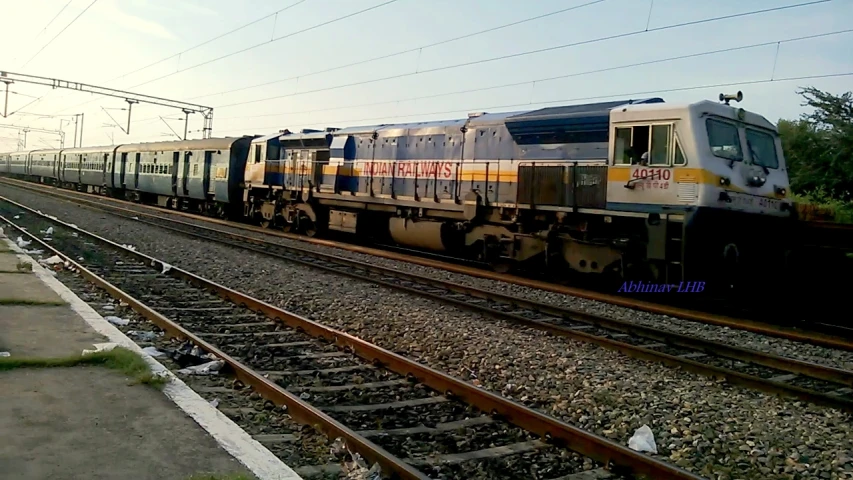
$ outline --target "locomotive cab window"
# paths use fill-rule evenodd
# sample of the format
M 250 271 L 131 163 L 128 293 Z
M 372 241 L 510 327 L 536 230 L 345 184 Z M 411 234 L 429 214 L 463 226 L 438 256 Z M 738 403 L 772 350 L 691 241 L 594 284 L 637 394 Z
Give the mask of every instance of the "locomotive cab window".
M 687 164 L 686 158 L 684 155 L 679 141 L 677 135 L 674 135 L 674 165 L 678 166 L 682 166 Z
M 778 169 L 779 165 L 776 149 L 775 141 L 773 137 L 767 133 L 750 128 L 746 128 L 746 135 L 747 145 L 749 149 L 753 164 L 772 169 Z
M 645 165 L 670 166 L 670 154 L 673 135 L 673 124 L 659 124 L 657 125 L 640 125 L 628 127 L 617 127 L 615 132 L 614 149 L 614 165 Z
M 706 120 L 706 127 L 710 146 L 712 154 L 718 157 L 734 161 L 743 161 L 743 155 L 739 132 L 737 126 L 730 123 L 712 119 Z

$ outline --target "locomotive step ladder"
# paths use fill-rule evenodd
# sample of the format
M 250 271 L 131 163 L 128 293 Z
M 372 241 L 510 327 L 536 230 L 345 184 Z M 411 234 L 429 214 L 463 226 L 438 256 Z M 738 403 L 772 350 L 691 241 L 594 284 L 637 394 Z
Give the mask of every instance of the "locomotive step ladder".
M 675 284 L 681 282 L 684 278 L 683 261 L 683 223 L 668 221 L 666 227 L 666 239 L 665 248 L 666 264 L 665 279 L 667 284 Z

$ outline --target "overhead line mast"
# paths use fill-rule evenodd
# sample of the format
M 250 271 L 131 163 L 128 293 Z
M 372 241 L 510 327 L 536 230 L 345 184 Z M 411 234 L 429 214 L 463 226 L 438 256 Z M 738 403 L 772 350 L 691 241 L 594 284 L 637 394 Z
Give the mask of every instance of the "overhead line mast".
M 185 140 L 188 123 L 189 115 L 193 113 L 198 113 L 202 115 L 204 120 L 203 133 L 203 138 L 210 138 L 212 133 L 213 113 L 213 107 L 146 95 L 76 82 L 58 79 L 0 71 L 0 82 L 6 84 L 6 97 L 3 108 L 2 117 L 7 117 L 11 115 L 8 111 L 8 85 L 16 82 L 40 85 L 73 90 L 124 99 L 128 104 L 128 124 L 126 134 L 130 134 L 130 105 L 137 103 L 144 103 L 178 109 L 185 114 Z

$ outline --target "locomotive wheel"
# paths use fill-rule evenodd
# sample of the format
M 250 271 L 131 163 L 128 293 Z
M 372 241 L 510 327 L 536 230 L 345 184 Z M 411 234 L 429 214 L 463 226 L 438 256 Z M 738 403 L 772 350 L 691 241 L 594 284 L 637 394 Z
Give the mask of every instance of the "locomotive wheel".
M 298 219 L 298 227 L 301 232 L 305 235 L 309 237 L 315 237 L 317 234 L 317 228 L 314 222 L 306 215 L 300 215 Z
M 493 261 L 491 264 L 492 269 L 497 273 L 504 274 L 508 273 L 512 270 L 513 266 L 512 262 L 504 261 Z

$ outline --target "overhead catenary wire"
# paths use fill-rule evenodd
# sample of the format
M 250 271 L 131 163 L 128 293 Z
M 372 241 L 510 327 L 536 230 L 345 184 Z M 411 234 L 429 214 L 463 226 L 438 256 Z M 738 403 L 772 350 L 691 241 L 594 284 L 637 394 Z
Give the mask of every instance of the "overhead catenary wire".
M 209 39 L 179 52 L 142 67 L 109 80 L 103 83 L 110 83 L 125 77 L 144 70 L 173 58 L 179 57 L 184 54 L 208 44 L 214 41 L 225 37 L 262 21 L 304 3 L 309 0 L 298 0 L 298 1 L 263 17 L 259 18 L 226 32 Z M 64 111 L 94 102 L 98 99 L 96 98 L 72 106 L 61 109 L 60 111 Z M 73 93 L 61 97 L 60 100 L 72 95 Z
M 682 55 L 591 70 L 529 80 L 496 85 L 421 96 L 352 105 L 340 106 L 298 111 L 290 111 L 286 113 L 259 114 L 244 116 L 220 117 L 219 120 L 239 119 L 269 117 L 276 117 L 288 115 L 309 114 L 320 112 L 407 102 L 471 93 L 477 93 L 485 91 L 534 84 L 540 84 L 545 82 L 572 78 L 594 74 L 657 64 L 700 57 L 769 46 L 777 46 L 787 43 L 791 43 L 845 34 L 853 33 L 853 28 L 836 31 L 751 44 Z M 775 54 L 778 61 L 778 47 Z
M 400 0 L 388 0 L 380 4 L 376 5 L 314 25 L 313 26 L 262 42 L 246 48 L 220 56 L 168 74 L 141 83 L 128 88 L 136 88 L 145 85 L 206 65 L 216 62 L 247 51 L 307 32 L 319 28 L 363 14 L 397 2 Z
M 643 29 L 625 33 L 611 35 L 511 54 L 504 55 L 422 70 L 327 87 L 288 94 L 280 95 L 216 106 L 215 108 L 220 109 L 285 98 L 335 90 L 349 87 L 369 84 L 430 73 L 477 65 L 553 51 L 598 43 L 611 40 L 619 39 L 690 26 L 750 16 L 796 8 L 826 3 L 833 0 L 816 0 L 808 2 L 769 8 L 690 21 L 677 23 L 649 29 Z
M 376 121 L 399 118 L 420 117 L 431 115 L 448 115 L 462 112 L 481 111 L 500 109 L 539 106 L 616 98 L 635 97 L 646 95 L 681 92 L 695 90 L 775 83 L 832 78 L 853 77 L 853 71 L 840 73 L 808 75 L 777 78 L 771 78 L 711 84 L 706 84 L 655 90 L 638 91 L 592 96 L 570 98 L 546 101 L 472 107 L 460 109 L 425 112 L 418 112 L 402 115 L 385 115 L 380 117 L 315 121 L 311 124 L 323 125 Z M 263 126 L 243 127 L 239 129 L 225 130 L 225 132 L 268 130 L 281 130 L 281 125 Z
M 23 64 L 22 68 L 25 67 L 61 35 L 95 4 L 99 0 L 94 0 L 82 11 L 69 23 L 36 52 L 29 60 Z
M 191 100 L 207 97 L 232 93 L 265 86 L 327 73 L 394 57 L 410 53 L 418 52 L 426 49 L 493 32 L 526 23 L 539 20 L 560 14 L 605 2 L 606 0 L 597 0 L 553 11 L 504 24 L 463 35 L 404 50 L 367 59 L 300 75 L 239 88 L 192 97 Z
M 69 0 L 59 11 L 35 37 L 34 40 L 36 39 L 48 29 L 53 23 L 65 10 L 73 1 L 74 0 Z
M 175 58 L 208 44 L 232 34 L 272 17 L 276 16 L 280 13 L 285 12 L 309 0 L 299 0 L 291 4 L 274 12 L 247 23 L 222 34 L 216 36 L 179 52 L 154 62 L 142 67 L 109 80 L 104 83 L 109 83 L 142 71 L 171 59 Z

